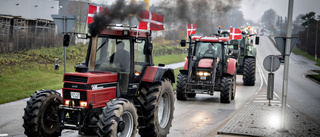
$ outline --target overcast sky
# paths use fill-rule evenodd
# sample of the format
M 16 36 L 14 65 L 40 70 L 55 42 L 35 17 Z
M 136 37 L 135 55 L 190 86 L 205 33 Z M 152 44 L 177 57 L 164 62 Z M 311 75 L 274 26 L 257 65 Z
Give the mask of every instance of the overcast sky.
M 244 16 L 245 19 L 249 19 L 257 23 L 265 11 L 270 9 L 271 8 L 275 10 L 277 14 L 284 17 L 287 16 L 289 0 L 241 0 L 240 10 L 243 12 Z M 315 11 L 316 15 L 320 15 L 320 0 L 294 0 L 293 19 L 294 20 L 298 14 L 305 14 L 311 11 Z M 109 4 L 113 3 L 116 0 L 91 0 L 94 2 Z M 150 0 L 151 4 L 159 2 L 159 0 Z M 139 1 L 144 1 L 142 0 L 136 0 Z M 237 1 L 239 0 L 234 0 Z
M 256 22 L 258 21 L 265 11 L 271 8 L 275 10 L 279 16 L 287 16 L 288 12 L 288 6 L 289 0 L 242 0 L 242 3 L 240 8 L 244 15 L 245 20 L 246 19 L 250 19 Z M 294 0 L 293 17 L 293 21 L 297 15 L 301 14 L 305 14 L 311 11 L 315 11 L 316 15 L 320 15 L 320 0 Z

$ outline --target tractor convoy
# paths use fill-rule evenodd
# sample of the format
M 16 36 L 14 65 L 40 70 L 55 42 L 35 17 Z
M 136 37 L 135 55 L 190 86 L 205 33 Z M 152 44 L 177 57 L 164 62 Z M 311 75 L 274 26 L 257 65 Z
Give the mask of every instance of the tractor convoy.
M 66 129 L 77 130 L 79 134 L 90 135 L 97 135 L 103 137 L 134 137 L 137 132 L 143 137 L 162 137 L 167 136 L 172 125 L 175 97 L 172 85 L 175 81 L 174 71 L 170 68 L 166 68 L 164 64 L 154 66 L 152 53 L 153 47 L 151 40 L 151 31 L 139 31 L 133 27 L 113 26 L 109 25 L 96 36 L 85 35 L 85 38 L 89 40 L 86 58 L 84 62 L 75 67 L 75 72 L 71 73 L 65 73 L 63 77 L 63 83 L 62 94 L 54 90 L 43 90 L 37 91 L 30 97 L 24 110 L 23 122 L 24 132 L 28 137 L 52 137 L 61 136 L 62 130 Z M 187 59 L 177 78 L 177 83 L 176 96 L 177 100 L 187 100 L 187 98 L 193 98 L 198 94 L 205 94 L 214 95 L 214 92 L 220 92 L 220 103 L 229 103 L 235 99 L 236 91 L 236 80 L 237 74 L 243 75 L 244 85 L 255 85 L 255 61 L 256 51 L 252 43 L 249 43 L 249 36 L 246 32 L 242 31 L 242 39 L 238 40 L 230 40 L 228 36 L 228 32 L 219 30 L 219 34 L 211 36 L 191 36 L 188 43 L 186 40 L 181 40 L 181 47 L 189 45 Z M 64 39 L 64 43 L 68 43 L 68 39 Z
M 27 102 L 24 112 L 23 120 L 24 120 L 23 126 L 25 130 L 25 134 L 30 137 L 49 137 L 60 136 L 63 129 L 69 129 L 78 130 L 79 134 L 97 134 L 100 136 L 107 136 L 134 137 L 137 131 L 142 137 L 161 136 L 166 136 L 169 132 L 173 118 L 174 108 L 174 94 L 172 84 L 175 80 L 173 70 L 162 66 L 153 66 L 152 53 L 151 32 L 133 30 L 130 28 L 111 28 L 104 29 L 99 35 L 94 37 L 88 36 L 90 40 L 85 62 L 75 67 L 76 72 L 72 73 L 65 73 L 63 77 L 64 84 L 62 90 L 62 95 L 54 90 L 46 90 L 36 91 Z

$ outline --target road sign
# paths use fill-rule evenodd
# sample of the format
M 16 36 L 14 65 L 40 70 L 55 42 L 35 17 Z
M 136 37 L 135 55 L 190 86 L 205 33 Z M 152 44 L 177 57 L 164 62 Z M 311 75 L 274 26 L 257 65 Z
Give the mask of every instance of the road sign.
M 76 20 L 76 16 L 74 15 L 63 15 L 53 14 L 51 15 L 60 32 L 63 34 L 70 32 Z
M 280 51 L 281 55 L 285 56 L 283 55 L 285 55 L 285 51 L 286 39 L 285 37 L 275 37 L 276 44 L 278 47 Z M 289 52 L 290 54 L 293 48 L 296 44 L 299 38 L 297 37 L 291 37 L 290 52 Z
M 263 62 L 263 65 L 266 70 L 270 72 L 273 72 L 279 69 L 280 65 L 280 60 L 274 55 L 270 55 L 266 57 Z

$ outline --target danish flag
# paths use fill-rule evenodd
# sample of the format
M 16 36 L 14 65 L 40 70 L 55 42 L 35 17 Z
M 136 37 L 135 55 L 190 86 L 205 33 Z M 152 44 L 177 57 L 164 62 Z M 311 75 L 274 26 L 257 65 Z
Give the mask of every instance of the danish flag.
M 196 34 L 197 25 L 195 24 L 187 24 L 187 30 L 188 36 L 192 34 Z
M 155 13 L 148 11 L 145 10 L 141 11 L 140 17 L 141 19 L 139 23 L 139 27 L 137 28 L 141 29 L 148 30 L 153 30 L 157 31 L 160 30 L 164 30 L 163 25 L 163 15 L 159 15 Z
M 93 17 L 95 13 L 99 13 L 102 9 L 103 8 L 99 6 L 89 5 L 88 9 L 88 13 L 87 24 L 89 24 L 93 22 Z
M 235 40 L 242 39 L 242 37 L 241 30 L 239 29 L 234 28 L 230 28 L 230 32 L 229 39 L 231 40 Z

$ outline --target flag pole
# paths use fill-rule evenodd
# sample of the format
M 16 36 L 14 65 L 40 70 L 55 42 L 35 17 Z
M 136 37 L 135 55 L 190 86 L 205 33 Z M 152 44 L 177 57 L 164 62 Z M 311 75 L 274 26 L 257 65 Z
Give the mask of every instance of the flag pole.
M 186 28 L 187 32 L 186 30 L 187 34 L 187 40 L 188 38 L 188 25 L 186 21 Z

